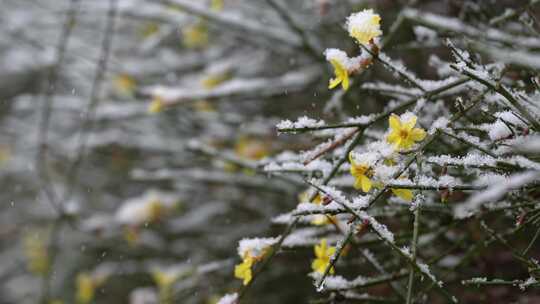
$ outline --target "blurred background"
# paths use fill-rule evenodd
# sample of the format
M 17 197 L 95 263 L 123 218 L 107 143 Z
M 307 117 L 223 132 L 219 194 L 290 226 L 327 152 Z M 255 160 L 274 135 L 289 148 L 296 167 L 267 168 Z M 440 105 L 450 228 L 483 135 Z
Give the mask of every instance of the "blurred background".
M 312 0 L 292 1 L 264 0 L 70 0 L 1 0 L 0 5 L 0 197 L 0 303 L 120 303 L 143 304 L 158 303 L 159 293 L 171 287 L 175 300 L 163 303 L 215 303 L 220 296 L 237 288 L 241 282 L 233 278 L 233 269 L 239 258 L 236 252 L 237 242 L 244 237 L 277 236 L 284 227 L 272 223 L 272 218 L 295 207 L 304 188 L 261 172 L 266 157 L 286 151 L 304 151 L 316 144 L 310 136 L 277 135 L 275 125 L 281 120 L 307 115 L 333 121 L 382 109 L 381 99 L 390 96 L 358 87 L 343 95 L 326 89 L 332 71 L 322 55 L 326 47 L 339 47 L 353 54 L 358 50 L 343 27 L 349 13 L 368 7 L 381 14 L 384 33 L 405 6 L 467 20 L 488 20 L 521 1 L 410 1 Z M 281 253 L 250 292 L 250 303 L 305 303 L 318 296 L 305 274 L 310 271 L 311 246 Z M 386 50 L 389 55 L 396 55 L 423 78 L 431 79 L 436 73 L 427 63 L 429 53 L 449 57 L 429 30 L 409 22 L 397 31 Z M 378 65 L 359 76 L 358 81 L 393 79 L 391 73 Z

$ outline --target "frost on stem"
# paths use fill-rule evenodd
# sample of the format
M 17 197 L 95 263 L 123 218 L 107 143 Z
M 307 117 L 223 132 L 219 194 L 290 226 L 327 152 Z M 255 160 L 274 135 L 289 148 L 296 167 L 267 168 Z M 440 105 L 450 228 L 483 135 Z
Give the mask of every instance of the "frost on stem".
M 484 179 L 484 183 L 490 186 L 485 190 L 472 195 L 465 203 L 457 205 L 454 209 L 454 215 L 458 218 L 464 218 L 468 216 L 486 202 L 493 202 L 498 200 L 508 193 L 510 191 L 533 182 L 537 182 L 540 178 L 540 171 L 528 171 L 526 172 L 512 175 L 507 178 L 488 179 Z

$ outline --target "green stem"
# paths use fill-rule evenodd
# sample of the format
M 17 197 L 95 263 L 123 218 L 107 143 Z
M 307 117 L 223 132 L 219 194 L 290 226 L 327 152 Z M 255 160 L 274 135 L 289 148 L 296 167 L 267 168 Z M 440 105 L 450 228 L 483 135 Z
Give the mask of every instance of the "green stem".
M 413 237 L 412 243 L 411 245 L 412 261 L 415 262 L 416 260 L 417 250 L 418 236 L 419 232 L 420 206 L 418 206 L 415 210 L 414 214 Z M 414 281 L 414 270 L 412 266 L 409 274 L 407 295 L 406 304 L 411 304 L 413 287 Z

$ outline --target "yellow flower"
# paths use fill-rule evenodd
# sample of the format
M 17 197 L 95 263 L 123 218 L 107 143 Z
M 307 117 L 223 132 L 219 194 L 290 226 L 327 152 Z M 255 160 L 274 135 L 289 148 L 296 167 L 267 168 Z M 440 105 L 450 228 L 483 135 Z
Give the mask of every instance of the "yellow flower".
M 372 9 L 368 9 L 357 13 L 350 15 L 347 20 L 347 24 L 349 35 L 357 40 L 361 44 L 367 44 L 373 39 L 383 34 L 380 28 L 380 21 L 381 19 L 379 15 L 374 13 Z
M 413 192 L 411 190 L 407 189 L 399 189 L 393 188 L 390 190 L 394 193 L 393 194 L 408 202 L 412 201 L 413 196 Z
M 413 115 L 407 122 L 402 122 L 398 116 L 394 114 L 389 117 L 389 124 L 392 132 L 388 135 L 387 140 L 389 143 L 393 144 L 395 149 L 400 150 L 408 149 L 412 147 L 415 143 L 424 139 L 426 135 L 426 133 L 423 129 L 415 127 L 417 121 L 417 117 Z
M 132 96 L 136 87 L 136 82 L 134 78 L 129 75 L 125 74 L 118 74 L 114 79 L 114 85 L 115 89 L 120 95 L 125 96 Z
M 201 21 L 194 25 L 189 26 L 185 27 L 182 31 L 183 43 L 188 48 L 201 48 L 207 45 L 209 40 L 208 33 L 208 29 L 205 22 Z
M 269 146 L 268 142 L 261 139 L 253 138 L 246 136 L 241 136 L 238 140 L 235 146 L 235 154 L 242 158 L 253 160 L 259 160 L 267 156 L 269 152 Z
M 364 163 L 357 163 L 352 156 L 352 152 L 349 155 L 349 160 L 351 164 L 350 172 L 355 178 L 354 189 L 360 189 L 364 192 L 369 192 L 373 185 L 370 178 L 373 174 L 371 168 L 368 164 Z
M 154 199 L 149 203 L 147 207 L 148 209 L 148 213 L 150 222 L 155 222 L 159 221 L 165 212 L 166 211 L 162 202 L 157 199 Z
M 129 246 L 133 247 L 137 246 L 140 238 L 139 228 L 132 226 L 126 226 L 124 229 L 123 234 L 124 238 L 127 242 Z
M 235 266 L 234 272 L 234 276 L 239 279 L 243 280 L 243 285 L 246 285 L 251 281 L 252 277 L 252 271 L 251 269 L 254 263 L 255 259 L 249 252 L 246 252 L 241 263 Z
M 340 83 L 344 91 L 349 88 L 349 68 L 353 62 L 344 51 L 333 48 L 330 49 L 326 49 L 324 53 L 326 60 L 330 62 L 334 69 L 335 78 L 332 78 L 329 82 L 329 90 L 337 87 Z
M 308 202 L 308 201 L 310 197 L 310 192 L 311 191 L 307 190 L 302 192 L 298 195 L 298 199 L 300 203 Z M 318 193 L 317 193 L 312 202 L 313 203 L 317 205 L 318 205 L 322 204 L 323 200 L 320 194 Z
M 174 269 L 171 271 L 164 271 L 160 269 L 157 269 L 152 272 L 152 276 L 157 286 L 161 288 L 171 286 L 173 283 L 179 279 L 182 273 L 179 271 L 174 271 Z
M 177 269 L 172 268 L 167 270 L 161 269 L 156 269 L 152 271 L 152 276 L 159 290 L 159 298 L 161 304 L 167 304 L 172 303 L 173 298 L 172 287 L 175 282 L 182 276 L 182 272 Z
M 44 275 L 48 273 L 50 269 L 50 261 L 48 252 L 47 247 L 47 238 L 43 233 L 39 232 L 35 232 L 31 233 L 27 233 L 23 238 L 24 253 L 27 259 L 27 266 L 29 271 L 37 275 Z
M 335 216 L 333 216 L 322 214 L 316 214 L 318 215 L 314 215 L 312 221 L 311 219 L 311 224 L 319 226 L 333 223 L 337 222 Z M 309 198 L 309 191 L 303 191 L 298 197 L 300 202 L 306 202 Z M 312 203 L 317 205 L 321 205 L 323 202 L 322 196 L 318 193 L 317 194 L 313 200 Z
M 214 11 L 221 11 L 223 8 L 223 4 L 224 6 L 223 0 L 211 0 L 211 9 Z
M 315 217 L 311 220 L 311 224 L 318 226 L 320 226 L 334 223 L 336 219 L 335 216 L 333 216 L 322 214 L 318 214 L 314 216 Z
M 334 254 L 337 248 L 330 246 L 328 248 L 326 239 L 322 239 L 318 245 L 315 245 L 314 250 L 316 258 L 312 263 L 311 267 L 315 271 L 321 274 L 324 274 L 325 270 L 330 263 L 330 259 Z M 330 270 L 330 273 L 333 274 L 334 272 L 333 266 Z
M 90 303 L 93 299 L 95 294 L 96 284 L 93 279 L 91 275 L 85 272 L 77 274 L 76 281 L 76 297 L 77 303 L 84 304 Z
M 349 77 L 347 69 L 339 62 L 336 60 L 330 60 L 330 62 L 334 68 L 335 78 L 332 78 L 329 82 L 329 86 L 327 88 L 332 89 L 336 87 L 341 83 L 343 90 L 348 90 L 349 86 Z
M 206 76 L 201 82 L 202 86 L 206 89 L 211 89 L 216 87 L 225 82 L 231 78 L 231 74 L 227 72 L 223 72 L 221 73 L 217 73 Z
M 214 106 L 209 101 L 205 100 L 198 100 L 194 102 L 193 101 L 192 105 L 195 111 L 200 112 L 216 112 L 216 110 Z
M 165 107 L 165 103 L 162 98 L 158 96 L 154 96 L 148 108 L 148 112 L 152 114 L 155 114 L 160 112 L 163 111 L 164 107 Z
M 140 36 L 143 38 L 147 38 L 159 32 L 160 27 L 158 23 L 156 22 L 147 22 L 140 31 Z

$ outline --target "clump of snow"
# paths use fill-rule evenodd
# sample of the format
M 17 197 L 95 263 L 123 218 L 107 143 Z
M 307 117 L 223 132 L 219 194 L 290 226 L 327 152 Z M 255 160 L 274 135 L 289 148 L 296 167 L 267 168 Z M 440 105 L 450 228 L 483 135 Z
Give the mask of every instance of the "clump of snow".
M 351 281 L 348 280 L 341 276 L 328 276 L 325 281 L 325 285 L 327 289 L 332 290 L 342 290 L 354 288 L 363 285 L 367 282 L 366 278 L 362 276 L 358 276 L 358 277 Z
M 248 253 L 255 257 L 262 256 L 267 248 L 275 244 L 278 240 L 278 238 L 243 238 L 239 243 L 237 250 L 238 254 L 242 258 Z
M 336 61 L 342 65 L 345 69 L 349 71 L 357 69 L 360 65 L 360 61 L 363 59 L 360 56 L 351 58 L 343 51 L 338 49 L 332 48 L 330 48 L 325 50 L 324 54 L 325 56 L 327 61 Z
M 352 151 L 350 156 L 356 164 L 363 164 L 371 167 L 375 165 L 379 159 L 381 157 L 377 154 L 379 153 L 371 152 L 360 153 L 353 151 Z
M 297 229 L 292 233 L 286 237 L 282 246 L 290 248 L 304 246 L 311 246 L 320 242 L 319 234 L 327 232 L 326 230 L 318 228 L 312 227 Z M 324 236 L 328 243 L 329 244 L 334 244 L 338 242 L 341 238 L 341 236 L 337 234 L 327 234 Z
M 374 178 L 379 181 L 383 183 L 389 183 L 389 181 L 393 180 L 393 176 L 397 173 L 399 168 L 396 166 L 379 165 L 375 168 L 374 173 Z
M 354 198 L 353 197 L 353 201 L 351 205 L 351 208 L 366 209 L 368 206 L 369 208 L 369 196 L 358 196 Z
M 237 293 L 233 293 L 231 294 L 227 294 L 222 297 L 217 303 L 218 304 L 236 304 L 238 299 L 238 295 Z
M 405 247 L 400 248 L 401 253 L 406 256 L 410 258 L 412 258 L 412 254 L 409 247 L 407 246 L 403 246 Z
M 520 284 L 519 283 L 519 287 L 522 291 L 524 290 L 528 287 L 532 285 L 537 283 L 537 279 L 533 277 L 529 277 L 527 280 Z
M 441 129 L 446 129 L 449 123 L 449 122 L 448 118 L 444 117 L 439 117 L 433 122 L 431 127 L 430 128 L 429 133 L 431 134 L 435 132 L 436 130 Z
M 278 172 L 297 171 L 301 172 L 303 171 L 308 172 L 317 171 L 321 171 L 324 175 L 332 170 L 332 165 L 328 161 L 322 160 L 314 160 L 306 165 L 302 163 L 298 162 L 285 162 L 280 164 L 273 162 L 268 163 L 263 169 L 264 171 L 269 172 Z
M 394 154 L 395 151 L 393 145 L 389 144 L 386 140 L 381 140 L 379 141 L 375 141 L 367 145 L 367 149 L 373 153 L 377 153 L 379 154 L 381 158 L 387 159 L 391 158 Z
M 362 220 L 370 222 L 370 226 L 377 234 L 380 237 L 384 240 L 390 243 L 394 243 L 394 236 L 392 232 L 383 224 L 379 222 L 373 217 L 369 215 L 364 211 L 359 211 L 359 215 Z
M 347 119 L 347 123 L 364 124 L 364 125 L 369 123 L 372 122 L 375 116 L 374 114 L 369 114 L 371 115 L 360 115 L 362 116 L 351 117 Z
M 443 282 L 441 281 L 437 281 L 437 280 L 433 274 L 431 273 L 428 265 L 424 263 L 420 262 L 417 261 L 417 265 L 420 270 L 424 275 L 428 276 L 431 281 L 436 282 L 441 288 L 443 284 Z
M 525 123 L 511 111 L 505 111 L 503 112 L 499 112 L 494 114 L 498 119 L 492 124 L 487 126 L 488 134 L 491 140 L 498 140 L 506 138 L 513 134 L 513 133 L 509 126 L 516 126 L 524 128 L 528 126 Z
M 465 282 L 475 284 L 483 283 L 487 282 L 487 278 L 485 277 L 474 277 L 476 278 L 472 278 L 468 280 L 462 281 Z
M 324 120 L 318 120 L 310 118 L 306 116 L 302 116 L 297 119 L 298 120 L 294 122 L 290 120 L 283 120 L 279 123 L 276 126 L 278 130 L 293 129 L 311 128 L 324 126 L 325 124 Z

